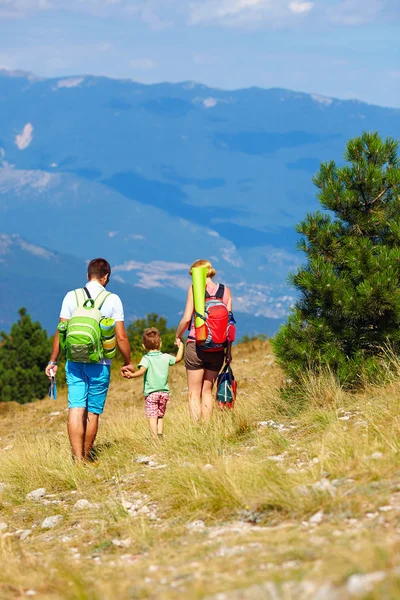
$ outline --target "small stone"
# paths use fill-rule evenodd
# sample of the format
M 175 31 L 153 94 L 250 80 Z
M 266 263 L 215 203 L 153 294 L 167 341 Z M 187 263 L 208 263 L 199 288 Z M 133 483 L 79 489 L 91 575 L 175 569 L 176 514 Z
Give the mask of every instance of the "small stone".
M 212 464 L 206 463 L 208 464 L 206 464 L 201 468 L 204 470 L 210 470 L 214 468 Z
M 46 489 L 44 488 L 39 488 L 30 492 L 26 495 L 26 499 L 31 500 L 39 500 L 45 496 L 46 494 Z
M 383 512 L 387 512 L 393 510 L 393 506 L 386 505 L 384 506 L 379 507 L 379 511 Z
M 32 597 L 37 595 L 37 593 L 34 589 L 30 589 L 25 592 L 26 597 L 27 596 L 28 596 Z
M 149 514 L 151 512 L 149 507 L 146 505 L 145 505 L 140 508 L 139 507 L 138 513 L 143 514 Z
M 325 492 L 329 494 L 333 497 L 336 495 L 336 490 L 335 488 L 327 478 L 322 478 L 321 480 L 315 483 L 311 486 L 314 490 L 321 492 Z
M 128 548 L 130 547 L 132 542 L 130 538 L 129 538 L 122 540 L 116 538 L 112 540 L 112 544 L 117 547 Z
M 0 522 L 0 532 L 3 531 L 4 531 L 8 528 L 8 524 L 4 522 Z
M 267 459 L 273 462 L 283 462 L 285 458 L 285 455 L 283 454 L 281 455 L 276 455 L 268 456 Z
M 322 510 L 320 510 L 314 514 L 309 520 L 308 522 L 313 525 L 317 525 L 317 524 L 321 523 L 324 515 L 324 511 Z
M 80 499 L 74 504 L 73 509 L 74 510 L 85 510 L 89 509 L 93 507 L 93 504 L 88 501 L 89 500 L 84 499 Z
M 353 575 L 349 577 L 346 584 L 346 588 L 348 592 L 352 595 L 359 595 L 366 594 L 372 591 L 374 584 L 382 581 L 386 578 L 386 574 L 382 571 L 378 571 L 371 573 L 362 575 L 358 574 Z
M 41 527 L 43 529 L 49 529 L 54 527 L 63 520 L 63 516 L 61 515 L 56 515 L 48 517 L 42 522 Z
M 314 457 L 312 460 L 312 463 L 315 464 L 319 464 L 319 462 L 320 462 L 318 457 Z
M 71 541 L 72 541 L 73 538 L 70 536 L 66 535 L 62 537 L 61 537 L 60 541 L 63 543 L 67 543 Z
M 383 457 L 383 453 L 381 452 L 375 452 L 369 457 L 374 460 L 378 460 L 382 458 Z
M 32 531 L 31 529 L 27 529 L 27 530 L 22 531 L 20 535 L 20 540 L 23 541 L 32 533 Z
M 200 520 L 197 520 L 187 524 L 186 527 L 188 530 L 192 532 L 197 531 L 204 531 L 206 527 L 204 521 Z
M 2 493 L 7 487 L 8 486 L 4 483 L 1 483 L 0 481 L 0 493 Z
M 140 464 L 148 464 L 152 461 L 152 457 L 141 455 L 140 455 L 136 457 L 135 462 L 139 463 Z

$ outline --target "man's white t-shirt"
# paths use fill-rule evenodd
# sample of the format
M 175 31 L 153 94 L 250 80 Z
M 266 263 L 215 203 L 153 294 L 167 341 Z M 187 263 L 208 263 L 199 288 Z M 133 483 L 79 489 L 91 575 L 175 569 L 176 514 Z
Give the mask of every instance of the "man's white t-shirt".
M 105 300 L 101 308 L 101 314 L 105 317 L 112 318 L 117 322 L 124 322 L 124 314 L 122 302 L 118 295 L 111 293 Z M 60 314 L 60 318 L 69 320 L 71 317 L 73 312 L 77 307 L 76 295 L 74 289 L 66 294 L 62 303 Z M 86 286 L 92 298 L 96 298 L 100 292 L 104 291 L 105 289 L 98 281 L 89 281 Z M 109 359 L 102 359 L 101 363 L 110 365 L 112 361 Z

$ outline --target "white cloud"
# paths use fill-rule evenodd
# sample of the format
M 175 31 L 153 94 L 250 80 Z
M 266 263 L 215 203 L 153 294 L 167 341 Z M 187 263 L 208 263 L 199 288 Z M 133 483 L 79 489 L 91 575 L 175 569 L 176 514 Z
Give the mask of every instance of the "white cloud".
M 296 0 L 296 1 L 291 2 L 289 5 L 289 10 L 294 13 L 306 13 L 313 9 L 313 2 L 308 2 Z
M 153 261 L 148 263 L 131 260 L 119 265 L 113 267 L 113 272 L 127 272 L 136 271 L 138 278 L 137 286 L 146 289 L 169 287 L 177 287 L 183 289 L 187 289 L 189 285 L 190 281 L 188 274 L 189 265 L 182 263 L 162 261 Z
M 155 0 L 0 0 L 0 19 L 21 18 L 27 17 L 34 12 L 57 11 L 71 11 L 107 17 L 122 16 L 142 21 L 155 31 L 178 23 L 183 24 L 199 25 L 210 23 L 226 26 L 257 26 L 278 27 L 293 26 L 297 21 L 293 21 L 295 15 L 313 13 L 321 21 L 353 26 L 378 20 L 399 20 L 398 0 L 338 0 L 334 2 L 330 0 L 318 3 L 308 0 Z
M 27 148 L 31 144 L 33 137 L 33 127 L 31 123 L 27 123 L 24 127 L 22 133 L 16 135 L 15 142 L 17 146 L 20 150 L 23 150 Z
M 136 59 L 132 59 L 129 63 L 129 67 L 135 70 L 145 71 L 146 70 L 150 70 L 154 68 L 155 68 L 156 64 L 152 59 L 144 58 L 138 58 Z

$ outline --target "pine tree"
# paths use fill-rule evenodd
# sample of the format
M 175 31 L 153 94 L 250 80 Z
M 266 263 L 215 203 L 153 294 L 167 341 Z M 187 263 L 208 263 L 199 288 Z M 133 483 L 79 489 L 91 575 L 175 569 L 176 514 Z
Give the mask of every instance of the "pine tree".
M 162 352 L 175 354 L 177 350 L 175 346 L 175 328 L 169 328 L 167 325 L 167 320 L 163 317 L 159 316 L 155 313 L 150 313 L 145 318 L 139 319 L 130 324 L 127 329 L 128 337 L 133 355 L 136 356 L 143 354 L 142 340 L 144 328 L 156 327 L 160 333 L 162 340 Z
M 50 352 L 50 343 L 46 331 L 42 329 L 38 321 L 33 323 L 25 308 L 21 308 L 19 312 L 20 320 L 12 326 L 10 335 L 0 332 L 0 402 L 15 401 L 22 404 L 30 402 L 36 399 L 42 399 L 48 391 L 49 382 L 44 373 Z
M 278 360 L 294 382 L 307 370 L 318 372 L 322 367 L 331 369 L 343 385 L 355 386 L 366 380 L 375 381 L 379 374 L 382 362 L 382 349 L 389 345 L 396 354 L 400 354 L 400 163 L 397 153 L 398 143 L 390 137 L 384 141 L 375 133 L 366 133 L 348 142 L 345 154 L 346 165 L 340 168 L 333 162 L 322 164 L 319 173 L 313 178 L 322 207 L 331 212 L 308 214 L 296 230 L 303 236 L 298 248 L 306 254 L 307 262 L 289 279 L 300 295 L 289 318 L 275 338 L 274 347 Z

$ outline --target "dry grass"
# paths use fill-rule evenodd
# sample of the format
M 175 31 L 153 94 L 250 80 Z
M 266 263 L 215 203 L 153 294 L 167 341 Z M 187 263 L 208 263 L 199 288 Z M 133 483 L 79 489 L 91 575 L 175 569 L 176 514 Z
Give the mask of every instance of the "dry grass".
M 371 388 L 353 397 L 338 387 L 330 374 L 323 378 L 304 377 L 302 393 L 309 400 L 305 409 L 294 416 L 278 395 L 283 376 L 273 361 L 268 343 L 252 342 L 236 349 L 234 365 L 241 389 L 235 411 L 216 415 L 210 424 L 192 425 L 187 413 L 184 369 L 180 366 L 171 371 L 172 400 L 167 412 L 163 444 L 150 441 L 139 382 L 128 382 L 114 377 L 97 444 L 99 460 L 88 467 L 72 463 L 65 429 L 66 411 L 65 390 L 57 402 L 47 400 L 28 406 L 0 405 L 0 482 L 7 485 L 0 494 L 0 521 L 8 525 L 0 533 L 0 598 L 23 598 L 32 589 L 38 598 L 105 600 L 117 598 L 198 599 L 229 591 L 227 598 L 273 598 L 264 585 L 274 581 L 277 597 L 284 599 L 317 598 L 338 599 L 352 597 L 349 576 L 379 571 L 384 575 L 357 597 L 374 598 L 400 598 L 398 549 L 400 540 L 399 377 L 395 377 L 388 388 Z M 52 529 L 41 529 L 44 518 L 60 514 L 64 519 Z M 27 493 L 44 486 L 47 495 L 39 501 L 26 500 Z M 78 499 L 87 499 L 93 506 L 85 511 L 72 509 Z M 152 456 L 153 466 L 135 462 L 139 455 Z M 233 590 L 249 588 L 258 583 L 261 587 L 236 596 Z M 260 421 L 276 420 L 276 426 L 259 426 Z M 313 516 L 320 511 L 320 522 L 313 524 Z M 25 540 L 20 537 L 25 530 L 32 530 Z M 127 510 L 135 502 L 137 512 Z

